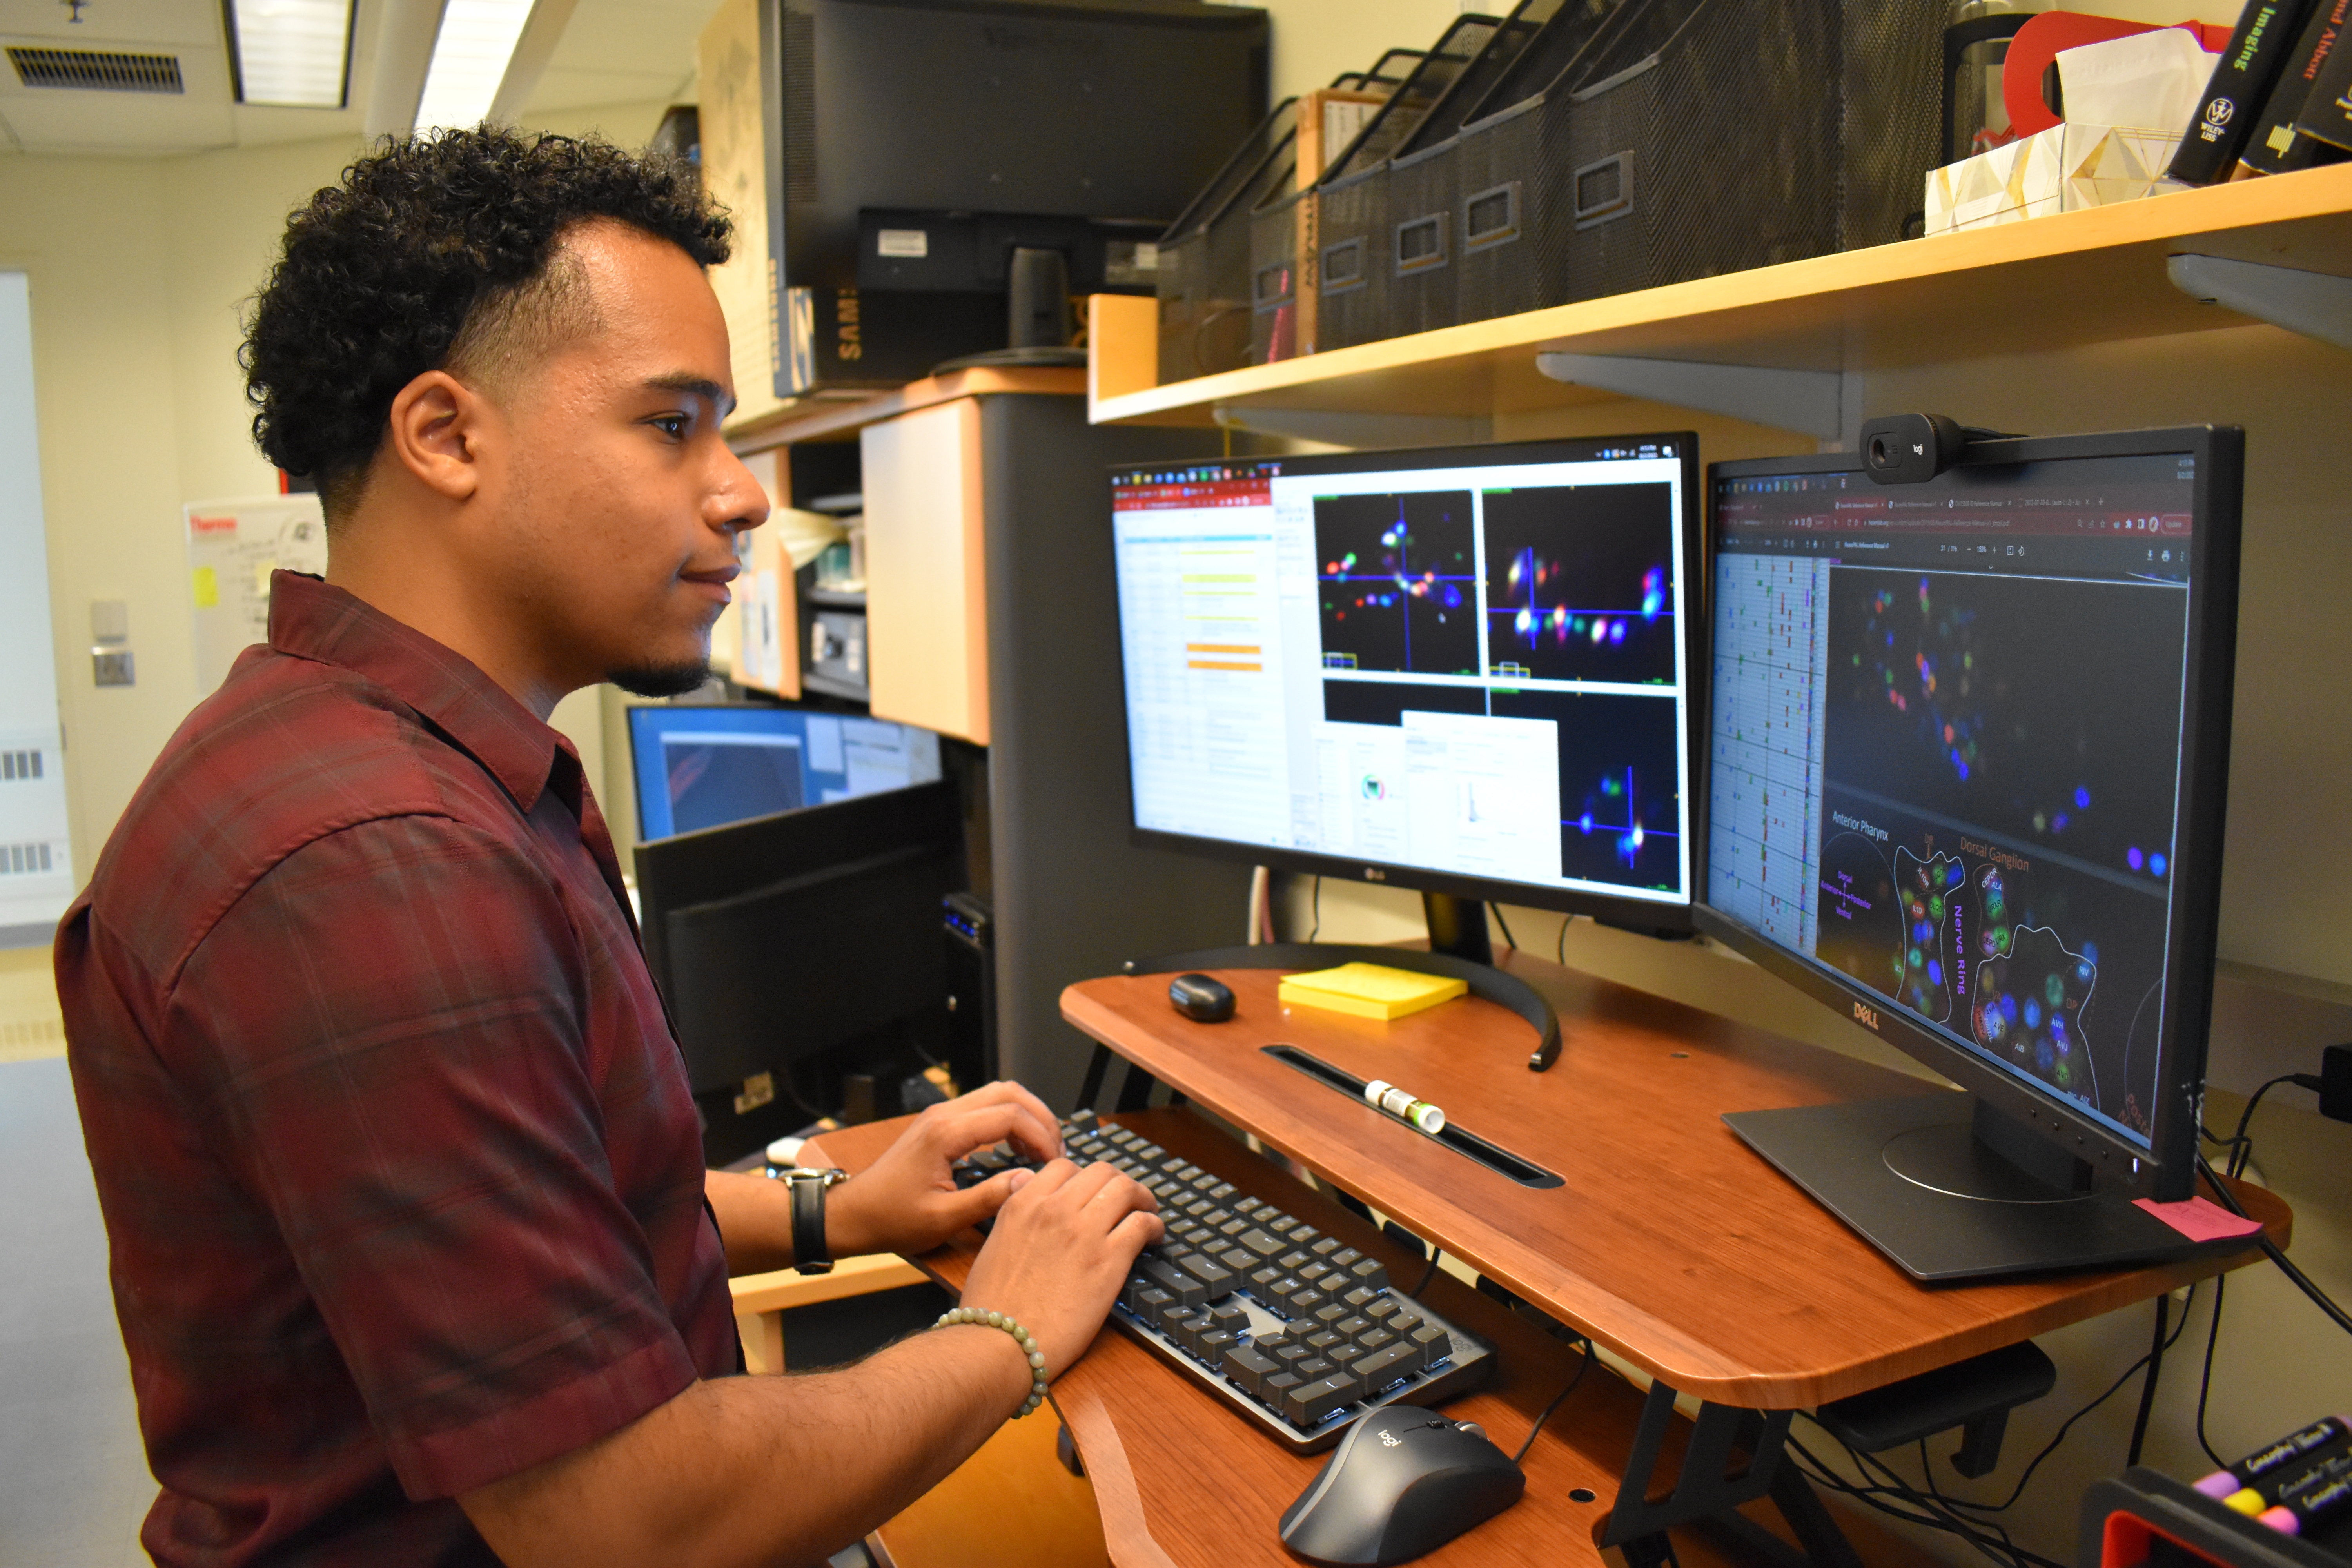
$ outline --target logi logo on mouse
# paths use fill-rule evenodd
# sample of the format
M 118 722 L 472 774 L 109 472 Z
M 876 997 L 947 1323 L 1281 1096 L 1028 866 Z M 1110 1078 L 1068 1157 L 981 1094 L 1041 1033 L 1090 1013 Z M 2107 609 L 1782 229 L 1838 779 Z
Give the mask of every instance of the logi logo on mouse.
M 1378 1434 L 1383 1445 L 1391 1447 L 1401 1446 L 1401 1440 L 1392 1436 L 1389 1431 L 1382 1429 Z

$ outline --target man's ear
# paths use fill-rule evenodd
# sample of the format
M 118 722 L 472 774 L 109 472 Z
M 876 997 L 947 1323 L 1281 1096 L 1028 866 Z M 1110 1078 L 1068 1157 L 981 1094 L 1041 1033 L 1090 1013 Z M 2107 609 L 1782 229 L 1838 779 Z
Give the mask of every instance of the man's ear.
M 471 499 L 480 487 L 489 405 L 480 393 L 440 370 L 423 373 L 396 393 L 390 410 L 386 445 L 390 456 L 428 489 L 455 502 Z

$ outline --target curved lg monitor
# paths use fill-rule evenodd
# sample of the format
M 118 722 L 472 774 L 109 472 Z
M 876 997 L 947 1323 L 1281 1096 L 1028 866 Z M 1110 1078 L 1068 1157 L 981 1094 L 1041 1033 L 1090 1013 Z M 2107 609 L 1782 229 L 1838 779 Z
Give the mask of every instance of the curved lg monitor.
M 1647 930 L 1687 930 L 1697 862 L 1690 772 L 1696 750 L 1700 589 L 1696 437 L 1675 434 L 1118 468 L 1111 483 L 1133 817 L 1138 841 L 1437 893 L 1597 914 Z
M 1978 1137 L 2069 1187 L 2173 1201 L 2191 1194 L 2215 938 L 2231 685 L 2242 433 L 2200 427 L 2062 438 L 1979 440 L 1949 469 L 1918 485 L 1875 484 L 1853 453 L 1717 465 L 1709 472 L 1716 552 L 1707 751 L 1708 846 L 1699 925 L 1973 1093 Z M 1880 1176 L 1904 1161 L 1893 1134 L 1856 1158 Z

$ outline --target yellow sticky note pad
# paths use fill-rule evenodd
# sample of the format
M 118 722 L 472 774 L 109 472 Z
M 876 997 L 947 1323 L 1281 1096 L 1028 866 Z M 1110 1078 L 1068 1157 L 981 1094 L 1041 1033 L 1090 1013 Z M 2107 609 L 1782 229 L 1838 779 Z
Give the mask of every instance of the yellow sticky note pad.
M 220 605 L 217 574 L 215 567 L 207 565 L 194 568 L 192 574 L 194 607 L 201 609 L 215 608 Z
M 1382 1020 L 1392 1020 L 1414 1014 L 1465 994 L 1468 988 L 1465 981 L 1366 963 L 1352 963 L 1331 969 L 1292 975 L 1280 981 L 1280 1001 Z

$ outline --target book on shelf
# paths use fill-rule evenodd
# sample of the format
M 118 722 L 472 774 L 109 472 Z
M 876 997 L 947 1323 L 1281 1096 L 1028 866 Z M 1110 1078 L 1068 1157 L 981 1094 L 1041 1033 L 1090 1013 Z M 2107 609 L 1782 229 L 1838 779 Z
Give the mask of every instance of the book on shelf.
M 2293 125 L 2299 140 L 2315 140 L 2340 153 L 2352 152 L 2352 42 L 2336 47 L 2317 71 Z
M 2240 159 L 2236 176 L 2274 174 L 2337 159 L 2341 152 L 2316 137 L 2299 132 L 2296 122 L 2326 64 L 2340 51 L 2338 44 L 2348 18 L 2352 20 L 2352 0 L 2317 0 L 2305 20 L 2280 77 L 2272 89 Z
M 2211 184 L 2233 173 L 2256 128 L 2265 99 L 2282 74 L 2308 13 L 2327 0 L 2248 0 L 2169 166 L 2169 178 L 2189 184 Z

